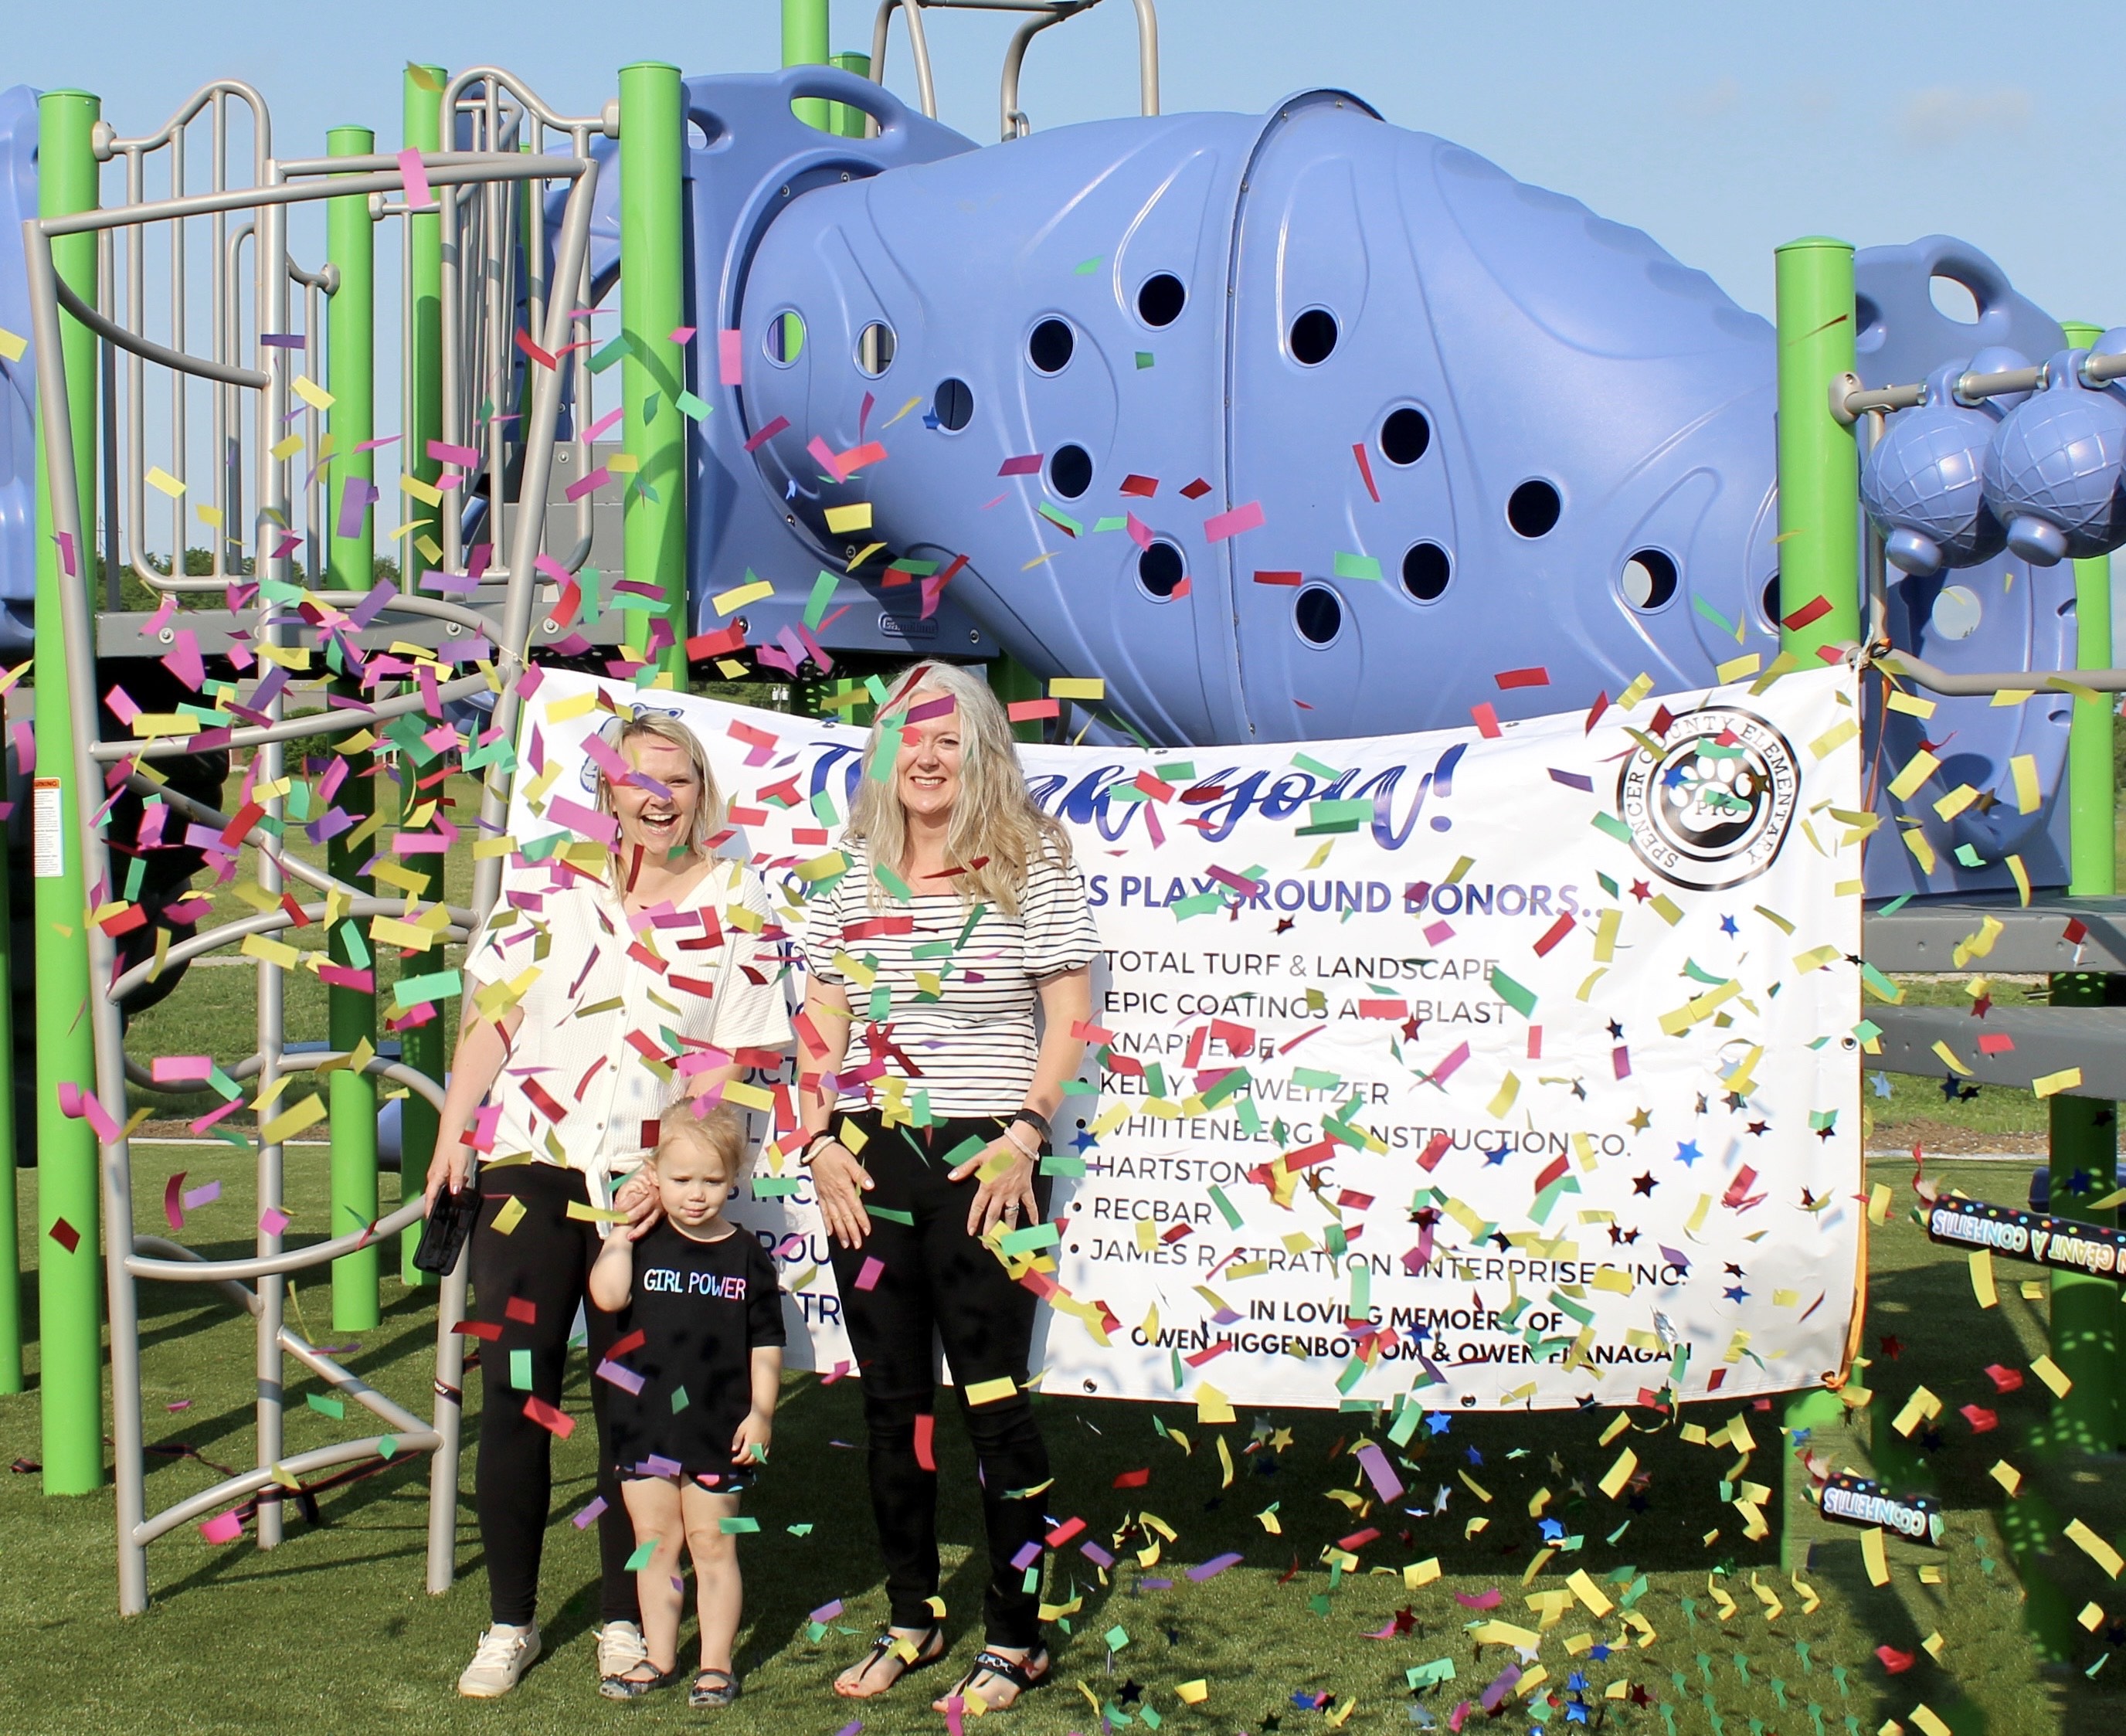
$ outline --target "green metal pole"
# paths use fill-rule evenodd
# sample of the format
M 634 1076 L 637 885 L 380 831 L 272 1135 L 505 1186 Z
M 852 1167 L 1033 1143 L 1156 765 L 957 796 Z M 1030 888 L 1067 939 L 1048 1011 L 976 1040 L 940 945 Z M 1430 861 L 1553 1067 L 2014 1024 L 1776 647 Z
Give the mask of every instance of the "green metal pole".
M 2055 1435 L 2062 1444 L 2107 1453 L 2119 1444 L 2119 1293 L 2115 1281 L 2056 1271 L 2052 1276 L 2049 1323 L 2051 1354 L 2074 1384 L 2054 1411 Z M 2109 896 L 2116 891 L 2114 716 L 2108 695 L 2074 701 L 2069 750 L 2072 896 Z M 2115 1211 L 2092 1212 L 2088 1202 L 2114 1191 L 2117 1171 L 2116 1105 L 2098 1100 L 2061 1095 L 2049 1100 L 2050 1167 L 2055 1212 L 2081 1221 L 2114 1223 Z M 2111 609 L 2109 556 L 2074 562 L 2078 668 L 2110 667 Z M 2050 981 L 2054 1005 L 2105 1005 L 2109 981 L 2100 973 L 2056 973 Z M 2069 322 L 2062 325 L 2069 346 L 2086 348 L 2102 333 L 2096 326 Z
M 782 0 L 782 64 L 786 68 L 803 64 L 824 64 L 829 63 L 829 0 Z M 830 125 L 829 103 L 822 98 L 800 98 L 791 106 L 798 120 L 820 130 L 839 130 Z
M 860 139 L 865 135 L 866 117 L 862 111 L 838 102 L 828 103 L 827 130 L 839 137 Z M 835 53 L 829 57 L 829 64 L 836 68 L 867 78 L 871 73 L 871 56 L 867 53 L 849 51 Z
M 1777 452 L 1781 558 L 1779 613 L 1788 616 L 1821 595 L 1831 603 L 1829 612 L 1798 631 L 1780 626 L 1781 649 L 1809 662 L 1819 646 L 1859 637 L 1858 456 L 1854 436 L 1830 414 L 1830 382 L 1854 364 L 1853 249 L 1848 244 L 1817 236 L 1791 242 L 1775 251 L 1778 397 Z M 1788 1401 L 1782 1417 L 1787 1431 L 1821 1429 L 1843 1417 L 1843 1403 L 1827 1393 L 1811 1393 Z M 1802 1504 L 1791 1463 L 1782 1474 L 1780 1543 L 1783 1566 L 1798 1565 L 1798 1520 Z
M 410 388 L 400 461 L 418 479 L 432 485 L 442 471 L 441 461 L 429 456 L 429 442 L 442 437 L 441 222 L 439 211 L 403 218 L 404 268 L 411 278 L 411 329 L 401 334 L 409 352 L 408 374 Z M 428 153 L 442 148 L 442 92 L 448 75 L 443 67 L 409 65 L 404 77 L 402 103 L 402 144 Z M 438 1129 L 437 1110 L 417 1092 L 409 1092 L 401 1104 L 401 1198 L 423 1180 L 433 1152 Z M 439 1082 L 445 1069 L 443 1022 L 439 1019 L 401 1032 L 404 1063 Z M 434 1282 L 411 1264 L 421 1227 L 417 1223 L 402 1235 L 400 1277 L 410 1287 Z M 428 877 L 424 901 L 444 895 L 441 858 L 408 858 L 409 869 Z M 403 811 L 410 811 L 416 801 L 415 775 L 404 757 Z M 409 556 L 403 571 L 410 587 L 412 574 Z
M 43 1482 L 47 1494 L 78 1494 L 100 1488 L 104 1478 L 99 1147 L 90 1122 L 60 1112 L 60 1087 L 95 1092 L 94 1052 L 87 1010 L 87 887 L 78 842 L 68 681 L 94 679 L 94 670 L 70 668 L 60 620 L 62 585 L 87 586 L 90 551 L 76 548 L 66 562 L 54 536 L 48 472 L 55 456 L 47 451 L 38 436 L 35 719 L 36 754 L 33 792 L 40 1313 Z M 46 218 L 95 208 L 100 178 L 92 143 L 101 99 L 83 92 L 48 92 L 40 99 L 39 207 Z M 61 311 L 62 343 L 74 444 L 72 457 L 85 521 L 96 497 L 97 347 L 93 333 Z M 97 238 L 82 234 L 52 244 L 57 276 L 91 306 L 97 299 Z
M 374 516 L 365 511 L 353 535 L 341 535 L 340 493 L 352 484 L 374 482 L 374 453 L 362 447 L 374 438 L 375 226 L 366 194 L 327 201 L 327 257 L 339 275 L 328 307 L 328 386 L 333 400 L 327 420 L 333 442 L 327 584 L 331 589 L 366 592 L 375 580 Z M 329 1234 L 339 1236 L 376 1222 L 379 1214 L 376 1083 L 373 1076 L 342 1067 L 328 1081 L 331 1211 Z M 380 1323 L 380 1251 L 373 1244 L 333 1262 L 333 1326 L 336 1331 L 370 1331 Z M 338 793 L 338 804 L 357 824 L 328 844 L 328 869 L 334 877 L 369 892 L 371 882 L 357 873 L 373 848 L 367 840 L 351 849 L 343 841 L 371 816 L 375 802 L 371 756 L 361 752 L 347 755 L 347 774 Z M 328 987 L 328 1042 L 342 1052 L 376 1043 L 376 1005 L 374 991 Z M 332 925 L 326 939 L 332 963 L 350 967 L 372 962 L 356 920 L 349 915 Z M 328 130 L 326 144 L 330 156 L 373 155 L 376 140 L 371 129 L 347 125 Z M 334 685 L 358 702 L 359 681 L 342 676 Z
M 19 1393 L 24 1390 L 19 1234 L 19 1175 L 16 1131 L 15 1066 L 12 983 L 14 978 L 9 854 L 6 821 L 0 819 L 0 1163 L 4 1165 L 8 1185 L 0 1193 L 0 1394 Z
M 657 586 L 673 641 L 652 658 L 682 691 L 686 682 L 687 522 L 684 423 L 675 401 L 684 384 L 683 351 L 671 338 L 684 316 L 683 156 L 685 141 L 684 97 L 678 67 L 647 61 L 622 69 L 618 83 L 622 139 L 620 176 L 622 333 L 629 342 L 622 365 L 625 447 L 638 466 L 623 503 L 626 577 Z
M 1818 647 L 1859 638 L 1857 447 L 1852 433 L 1831 414 L 1831 381 L 1854 367 L 1853 248 L 1849 243 L 1809 236 L 1776 249 L 1780 613 L 1788 617 L 1822 597 L 1829 611 L 1798 631 L 1781 627 L 1781 646 L 1812 667 Z

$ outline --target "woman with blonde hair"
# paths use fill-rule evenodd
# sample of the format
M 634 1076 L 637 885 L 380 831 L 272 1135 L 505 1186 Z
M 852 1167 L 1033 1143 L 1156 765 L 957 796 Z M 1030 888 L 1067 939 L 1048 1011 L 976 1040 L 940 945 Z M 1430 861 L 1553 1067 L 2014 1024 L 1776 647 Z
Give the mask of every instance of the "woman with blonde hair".
M 427 1183 L 428 1198 L 465 1188 L 473 1147 L 484 1153 L 470 1269 L 484 1336 L 475 1504 L 489 1574 L 492 1620 L 458 1686 L 473 1698 L 506 1694 L 538 1653 L 536 1592 L 550 1495 L 550 1425 L 558 1414 L 569 1335 L 601 1243 L 593 1209 L 607 1209 L 616 1173 L 639 1159 L 675 1088 L 705 1096 L 754 1063 L 778 1062 L 791 1033 L 774 952 L 763 935 L 771 910 L 761 879 L 744 863 L 711 854 L 724 808 L 702 745 L 675 717 L 642 709 L 610 725 L 589 746 L 598 806 L 612 827 L 603 876 L 559 854 L 534 864 L 522 855 L 464 963 L 463 1020 Z M 629 1698 L 646 1656 L 630 1556 L 634 1545 L 607 1440 L 607 1382 L 590 1384 L 599 1440 L 603 1623 L 598 1651 L 602 1692 Z M 638 1177 L 621 1189 L 617 1203 L 640 1225 L 657 1215 L 655 1189 Z M 586 1310 L 591 1362 L 600 1361 L 617 1336 L 613 1316 L 593 1306 Z
M 837 1678 L 839 1694 L 867 1699 L 946 1653 L 937 1537 L 933 1332 L 941 1339 L 978 1461 L 990 1563 L 985 1644 L 949 1694 L 999 1710 L 1046 1680 L 1052 1667 L 1038 1627 L 1048 1458 L 1025 1387 L 1037 1297 L 1011 1279 L 998 1242 L 1045 1215 L 1050 1121 L 1080 1062 L 1098 936 L 1065 835 L 1028 797 L 1003 707 L 979 678 L 952 665 L 925 662 L 900 678 L 874 725 L 843 848 L 849 869 L 811 901 L 804 947 L 810 978 L 799 1062 L 804 1153 L 833 1244 L 832 1259 L 863 1394 L 872 1502 L 886 1567 L 889 1625 L 868 1655 Z M 867 1056 L 866 1106 L 838 1109 L 836 1076 L 848 1067 L 854 1036 Z

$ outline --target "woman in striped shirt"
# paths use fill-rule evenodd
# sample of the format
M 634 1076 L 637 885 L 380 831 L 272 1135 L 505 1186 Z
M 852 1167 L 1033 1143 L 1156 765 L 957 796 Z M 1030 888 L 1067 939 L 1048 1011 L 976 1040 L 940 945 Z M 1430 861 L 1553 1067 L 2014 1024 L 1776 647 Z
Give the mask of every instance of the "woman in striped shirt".
M 990 1565 L 985 1644 L 952 1693 L 1001 1710 L 1051 1673 L 1038 1618 L 1048 1459 L 1025 1387 L 1037 1296 L 1012 1280 L 1002 1239 L 1042 1220 L 1050 1186 L 1038 1170 L 1064 1086 L 1080 1067 L 1098 936 L 1065 833 L 1029 799 L 1003 708 L 980 679 L 951 665 L 920 664 L 902 678 L 874 726 L 843 844 L 849 869 L 811 901 L 805 947 L 811 983 L 799 1038 L 805 1156 L 834 1245 L 832 1259 L 863 1393 L 873 1507 L 886 1560 L 891 1623 L 867 1655 L 835 1682 L 844 1697 L 871 1698 L 946 1653 L 937 1540 L 933 1329 L 942 1341 L 979 1464 Z M 861 1081 L 866 1106 L 837 1110 L 837 1098 Z

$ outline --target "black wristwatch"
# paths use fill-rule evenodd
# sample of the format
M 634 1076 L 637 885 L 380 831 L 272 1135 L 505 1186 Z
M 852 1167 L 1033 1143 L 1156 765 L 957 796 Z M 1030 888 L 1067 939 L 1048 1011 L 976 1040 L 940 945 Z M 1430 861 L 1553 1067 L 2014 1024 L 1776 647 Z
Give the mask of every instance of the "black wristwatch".
M 1030 1107 L 1023 1107 L 1010 1118 L 1011 1123 L 1024 1123 L 1035 1132 L 1041 1150 L 1044 1155 L 1052 1149 L 1053 1142 L 1052 1129 L 1048 1119 Z

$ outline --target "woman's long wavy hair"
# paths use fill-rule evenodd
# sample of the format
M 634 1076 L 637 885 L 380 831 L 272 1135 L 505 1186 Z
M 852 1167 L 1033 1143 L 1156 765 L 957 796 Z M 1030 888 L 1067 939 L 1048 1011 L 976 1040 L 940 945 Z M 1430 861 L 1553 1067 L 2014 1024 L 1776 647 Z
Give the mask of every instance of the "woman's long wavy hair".
M 725 807 L 704 746 L 689 727 L 673 716 L 644 709 L 621 721 L 614 736 L 614 749 L 626 760 L 629 745 L 654 740 L 685 754 L 699 785 L 699 798 L 687 846 L 699 851 L 724 825 Z M 601 768 L 597 773 L 596 804 L 600 812 L 617 816 L 611 779 Z M 611 849 L 617 874 L 626 873 L 624 839 L 617 833 Z
M 865 844 L 874 869 L 870 888 L 870 903 L 881 907 L 887 896 L 874 870 L 879 863 L 897 869 L 909 844 L 907 819 L 893 774 L 882 783 L 868 773 L 886 727 L 905 717 L 919 695 L 926 692 L 952 697 L 961 745 L 961 792 L 949 820 L 946 853 L 950 864 L 965 870 L 951 882 L 964 902 L 985 902 L 1013 916 L 1018 913 L 1031 864 L 1045 854 L 1067 866 L 1070 860 L 1070 839 L 1062 826 L 1036 807 L 1026 788 L 1005 710 L 981 677 L 955 665 L 927 661 L 913 665 L 891 683 L 892 698 L 874 722 L 866 747 L 865 773 L 853 802 L 846 836 Z

